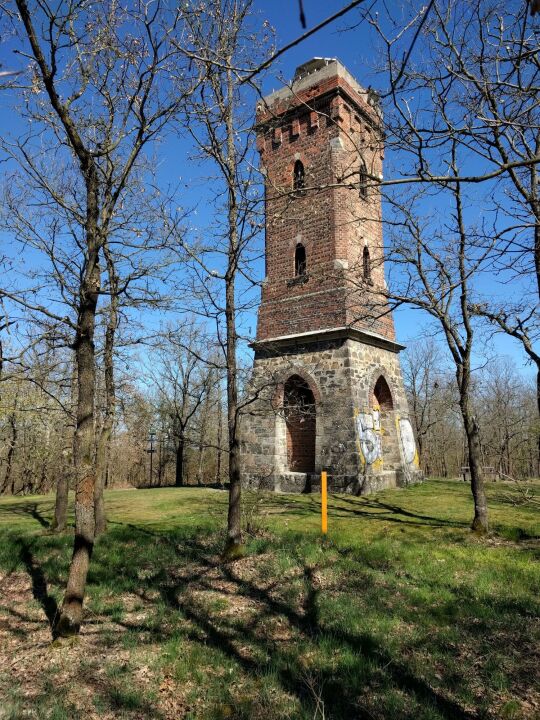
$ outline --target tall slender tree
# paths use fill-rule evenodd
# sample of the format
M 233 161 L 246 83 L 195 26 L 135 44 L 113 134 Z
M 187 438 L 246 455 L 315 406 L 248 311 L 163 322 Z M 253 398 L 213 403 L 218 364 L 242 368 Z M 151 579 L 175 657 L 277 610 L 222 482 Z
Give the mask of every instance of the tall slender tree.
M 176 9 L 160 1 L 150 4 L 112 2 L 107 4 L 80 2 L 54 5 L 17 0 L 3 4 L 7 10 L 6 17 L 20 42 L 18 50 L 30 60 L 31 79 L 21 91 L 23 120 L 28 121 L 26 135 L 18 139 L 3 138 L 3 147 L 27 185 L 19 199 L 31 198 L 44 216 L 31 226 L 19 212 L 19 226 L 9 228 L 22 236 L 29 234 L 47 255 L 60 292 L 55 303 L 45 303 L 39 293 L 23 296 L 11 293 L 10 297 L 57 327 L 68 327 L 73 336 L 78 385 L 74 449 L 75 483 L 75 540 L 65 596 L 54 631 L 59 637 L 78 633 L 81 624 L 87 574 L 95 538 L 95 501 L 97 478 L 95 422 L 96 359 L 95 338 L 98 307 L 103 290 L 102 271 L 104 249 L 129 230 L 132 254 L 140 257 L 149 242 L 141 218 L 129 210 L 141 206 L 133 201 L 146 181 L 144 164 L 151 145 L 175 116 L 190 88 L 182 85 L 181 57 L 170 40 L 182 32 L 183 5 Z M 10 186 L 11 206 L 16 206 L 15 183 Z M 138 267 L 131 276 L 132 284 L 144 275 Z M 56 163 L 50 164 L 50 153 L 56 153 Z M 173 64 L 177 81 L 170 79 Z M 69 306 L 70 314 L 63 312 L 62 304 Z
M 252 285 L 249 263 L 259 251 L 251 246 L 259 230 L 256 212 L 260 207 L 260 198 L 256 186 L 257 177 L 253 169 L 253 107 L 245 108 L 247 88 L 242 86 L 242 78 L 254 68 L 268 45 L 267 33 L 254 32 L 252 0 L 212 0 L 198 4 L 188 18 L 190 40 L 181 49 L 197 67 L 205 82 L 191 96 L 184 125 L 196 144 L 199 156 L 204 163 L 211 163 L 217 171 L 215 179 L 215 211 L 211 231 L 214 238 L 203 246 L 199 245 L 187 248 L 199 286 L 204 312 L 216 321 L 223 352 L 227 391 L 227 427 L 229 486 L 229 500 L 225 557 L 234 557 L 241 552 L 241 496 L 239 427 L 242 404 L 239 398 L 238 346 L 241 338 L 239 314 L 247 308 L 244 299 L 239 303 L 239 279 Z M 248 104 L 254 106 L 256 96 L 252 93 Z

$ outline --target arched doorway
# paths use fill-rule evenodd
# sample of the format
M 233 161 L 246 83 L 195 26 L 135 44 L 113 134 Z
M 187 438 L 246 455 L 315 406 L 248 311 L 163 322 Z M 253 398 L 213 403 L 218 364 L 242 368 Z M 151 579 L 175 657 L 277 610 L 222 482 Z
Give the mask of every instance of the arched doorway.
M 397 433 L 395 423 L 394 407 L 391 390 L 385 378 L 381 374 L 374 385 L 371 401 L 373 410 L 374 429 L 379 431 L 381 440 L 381 444 L 382 458 L 387 469 L 395 468 L 399 463 L 399 449 L 397 443 Z
M 287 464 L 290 471 L 307 473 L 315 471 L 316 412 L 315 401 L 313 393 L 304 379 L 297 375 L 293 375 L 286 382 L 284 388 L 284 413 L 286 425 L 287 453 Z
M 381 375 L 376 382 L 373 392 L 373 404 L 375 408 L 377 405 L 381 412 L 387 413 L 393 410 L 393 404 L 391 392 L 387 382 L 383 376 Z

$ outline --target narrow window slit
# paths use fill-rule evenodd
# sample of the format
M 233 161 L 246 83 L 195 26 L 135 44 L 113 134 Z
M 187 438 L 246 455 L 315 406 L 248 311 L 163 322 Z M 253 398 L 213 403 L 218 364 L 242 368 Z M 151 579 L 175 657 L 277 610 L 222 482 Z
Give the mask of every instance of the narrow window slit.
M 307 267 L 306 252 L 305 247 L 301 243 L 297 243 L 295 251 L 295 275 L 296 277 L 305 275 Z
M 371 278 L 371 264 L 369 248 L 366 245 L 363 250 L 363 279 L 367 282 L 371 283 L 372 279 Z
M 305 172 L 303 164 L 300 160 L 297 160 L 294 165 L 293 178 L 293 190 L 303 190 L 305 187 Z
M 359 194 L 362 199 L 366 200 L 368 196 L 368 190 L 367 185 L 368 179 L 366 167 L 362 161 L 359 172 Z

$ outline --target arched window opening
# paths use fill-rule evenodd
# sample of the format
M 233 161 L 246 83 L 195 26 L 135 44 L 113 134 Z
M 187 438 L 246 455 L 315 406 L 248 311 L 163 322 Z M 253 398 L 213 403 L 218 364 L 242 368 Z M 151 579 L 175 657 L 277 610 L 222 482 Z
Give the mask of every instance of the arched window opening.
M 368 181 L 367 170 L 365 164 L 361 162 L 359 173 L 359 194 L 362 199 L 366 200 L 368 196 L 368 190 L 367 185 Z
M 393 404 L 391 392 L 387 382 L 383 376 L 380 376 L 375 385 L 373 393 L 373 398 L 374 404 L 378 405 L 381 411 L 386 412 L 393 410 Z
M 293 180 L 293 190 L 303 190 L 305 187 L 305 172 L 303 164 L 300 160 L 297 160 L 294 165 Z
M 284 412 L 286 425 L 287 445 L 287 462 L 289 470 L 295 472 L 314 472 L 315 466 L 316 411 L 314 395 L 305 380 L 297 375 L 293 375 L 286 382 L 284 388 Z
M 371 282 L 371 264 L 369 248 L 366 245 L 363 250 L 363 278 L 365 282 Z
M 307 264 L 305 247 L 301 243 L 297 243 L 295 251 L 295 276 L 302 276 L 306 274 Z

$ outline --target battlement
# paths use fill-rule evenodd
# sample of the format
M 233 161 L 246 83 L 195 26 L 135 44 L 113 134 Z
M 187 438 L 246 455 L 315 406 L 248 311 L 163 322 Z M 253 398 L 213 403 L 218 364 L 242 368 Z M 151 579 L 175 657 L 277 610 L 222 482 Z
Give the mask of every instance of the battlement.
M 264 97 L 257 105 L 257 124 L 264 124 L 275 120 L 276 116 L 289 113 L 296 108 L 305 109 L 305 105 L 310 103 L 314 98 L 324 98 L 327 94 L 340 95 L 350 103 L 352 109 L 359 113 L 373 125 L 379 125 L 381 118 L 381 113 L 377 93 L 370 88 L 364 89 L 344 66 L 336 58 L 314 58 L 298 67 L 291 85 L 275 91 Z

